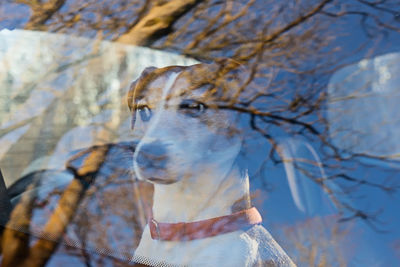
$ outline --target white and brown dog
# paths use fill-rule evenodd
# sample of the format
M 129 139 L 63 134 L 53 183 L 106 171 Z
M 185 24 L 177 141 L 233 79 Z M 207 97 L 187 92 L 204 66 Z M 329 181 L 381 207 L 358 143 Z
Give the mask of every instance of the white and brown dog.
M 246 169 L 240 166 L 237 158 L 242 146 L 242 137 L 236 125 L 234 114 L 228 107 L 237 97 L 243 88 L 243 71 L 239 65 L 229 59 L 212 64 L 199 64 L 187 67 L 175 66 L 158 69 L 148 67 L 132 85 L 128 97 L 129 106 L 133 114 L 134 131 L 141 133 L 142 137 L 135 150 L 133 164 L 135 173 L 139 179 L 154 183 L 154 198 L 152 210 L 152 217 L 145 228 L 139 245 L 135 253 L 134 261 L 155 266 L 295 266 L 290 259 L 265 229 L 260 225 L 261 217 L 256 208 L 251 208 L 249 192 L 249 180 Z

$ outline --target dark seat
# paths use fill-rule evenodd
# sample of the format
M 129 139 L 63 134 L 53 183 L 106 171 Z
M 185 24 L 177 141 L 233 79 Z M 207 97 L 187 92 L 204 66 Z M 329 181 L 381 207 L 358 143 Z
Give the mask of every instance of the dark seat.
M 7 222 L 9 218 L 10 213 L 12 208 L 11 207 L 10 197 L 9 197 L 2 173 L 0 168 L 0 226 L 4 226 Z

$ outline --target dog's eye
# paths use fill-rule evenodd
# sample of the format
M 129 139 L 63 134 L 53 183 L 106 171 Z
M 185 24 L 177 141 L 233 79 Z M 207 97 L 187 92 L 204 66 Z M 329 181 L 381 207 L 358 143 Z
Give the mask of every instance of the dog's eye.
M 137 114 L 138 112 L 140 116 L 142 121 L 146 122 L 149 121 L 152 115 L 152 111 L 151 110 L 148 106 L 144 105 L 143 106 L 139 106 L 136 110 Z
M 190 99 L 188 99 L 182 101 L 179 106 L 179 109 L 183 111 L 184 113 L 193 117 L 196 117 L 204 113 L 207 108 L 208 107 L 204 104 L 198 101 Z

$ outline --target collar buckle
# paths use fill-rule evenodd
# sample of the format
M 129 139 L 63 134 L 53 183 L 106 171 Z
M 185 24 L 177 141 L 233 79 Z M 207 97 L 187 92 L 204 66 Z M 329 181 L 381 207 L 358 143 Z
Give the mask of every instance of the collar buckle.
M 154 233 L 155 231 L 156 236 L 152 237 L 158 240 L 161 240 L 161 235 L 158 223 L 153 217 L 150 221 L 152 226 L 155 229 Z M 153 232 L 152 230 L 151 232 Z

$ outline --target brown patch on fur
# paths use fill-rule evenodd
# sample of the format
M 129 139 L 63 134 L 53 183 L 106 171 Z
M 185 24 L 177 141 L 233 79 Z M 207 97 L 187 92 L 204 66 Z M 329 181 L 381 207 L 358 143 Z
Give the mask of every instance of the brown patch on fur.
M 231 209 L 232 213 L 233 213 L 245 210 L 251 208 L 251 202 L 249 196 L 245 196 L 235 201 L 236 202 L 232 205 Z

